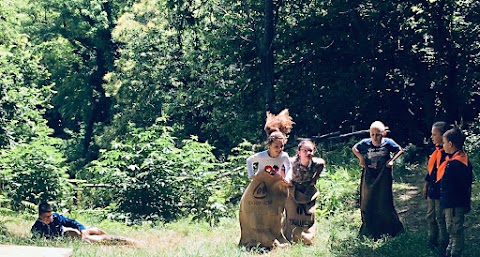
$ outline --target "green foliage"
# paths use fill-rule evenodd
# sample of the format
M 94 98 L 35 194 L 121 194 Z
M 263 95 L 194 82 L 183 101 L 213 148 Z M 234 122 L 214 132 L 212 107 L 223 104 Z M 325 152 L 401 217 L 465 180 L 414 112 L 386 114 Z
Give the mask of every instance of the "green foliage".
M 361 169 L 348 169 L 338 166 L 332 166 L 328 165 L 324 174 L 317 182 L 317 187 L 320 193 L 317 202 L 318 204 L 317 213 L 322 216 L 330 216 L 340 212 L 344 212 L 352 209 L 359 197 L 359 185 L 361 173 Z
M 415 164 L 422 163 L 424 162 L 427 155 L 422 152 L 424 150 L 412 144 L 407 145 L 403 150 L 404 152 L 401 157 L 403 160 L 405 164 Z M 419 158 L 419 156 L 426 156 L 423 158 Z
M 469 129 L 464 131 L 466 136 L 466 140 L 464 146 L 465 149 L 468 154 L 469 161 L 473 164 L 473 170 L 477 181 L 480 175 L 480 114 L 470 126 Z
M 319 149 L 319 153 L 321 157 L 325 159 L 327 163 L 327 167 L 331 165 L 336 165 L 354 169 L 354 168 L 358 167 L 358 160 L 351 150 L 354 144 L 360 140 L 358 139 L 352 138 L 345 142 L 339 141 L 330 141 L 319 143 L 317 147 Z
M 227 201 L 229 203 L 236 207 L 239 202 L 244 191 L 250 182 L 248 178 L 248 173 L 246 169 L 246 164 L 245 162 L 248 157 L 254 153 L 253 148 L 253 144 L 245 140 L 236 147 L 232 149 L 232 153 L 225 162 L 225 172 L 222 176 L 222 181 L 220 182 L 222 185 L 222 190 L 224 197 Z
M 37 135 L 41 134 L 44 135 L 50 133 L 50 129 L 46 125 L 46 121 L 42 116 L 47 106 L 47 102 L 51 94 L 51 89 L 49 85 L 45 85 L 40 83 L 48 74 L 46 70 L 39 64 L 39 57 L 34 52 L 35 50 L 24 36 L 20 42 L 4 45 L 0 44 L 0 141 L 0 148 L 19 142 L 26 142 Z
M 53 105 L 46 115 L 50 125 L 55 131 L 57 137 L 68 138 L 72 132 L 79 133 L 75 137 L 81 136 L 81 140 L 73 147 L 77 150 L 77 158 L 68 160 L 74 162 L 75 168 L 79 169 L 91 160 L 97 157 L 97 147 L 94 143 L 94 136 L 102 131 L 103 123 L 111 119 L 110 110 L 112 102 L 105 93 L 104 82 L 104 76 L 113 69 L 117 46 L 111 38 L 111 33 L 118 17 L 125 6 L 129 6 L 133 1 L 94 0 L 90 1 L 74 0 L 66 2 L 55 0 L 40 0 L 36 1 L 24 0 L 20 12 L 27 13 L 29 19 L 23 22 L 22 31 L 29 34 L 33 42 L 40 46 L 38 50 L 42 55 L 42 64 L 50 70 L 52 74 L 45 83 L 53 83 L 55 92 L 49 103 Z
M 32 142 L 19 144 L 9 149 L 0 150 L 0 166 L 1 174 L 4 179 L 5 186 L 5 190 L 15 209 L 22 207 L 22 202 L 25 201 L 32 203 L 37 203 L 41 201 L 63 201 L 63 197 L 69 196 L 69 185 L 66 179 L 68 177 L 62 153 L 57 150 L 59 140 L 51 138 L 45 137 L 32 140 Z
M 49 136 L 52 132 L 43 116 L 48 107 L 48 102 L 52 94 L 51 85 L 43 82 L 48 78 L 48 72 L 40 63 L 41 56 L 38 54 L 36 46 L 31 43 L 28 36 L 17 31 L 26 17 L 19 14 L 15 4 L 24 4 L 7 2 L 0 4 L 0 13 L 2 18 L 0 26 L 8 24 L 8 29 L 0 31 L 1 36 L 0 47 L 0 166 L 0 173 L 3 202 L 9 202 L 5 207 L 22 208 L 24 201 L 35 203 L 41 200 L 51 200 L 65 195 L 67 186 L 65 182 L 66 170 L 62 153 L 56 149 L 61 141 Z M 3 19 L 3 12 L 9 12 L 8 18 Z
M 217 174 L 217 165 L 212 152 L 212 147 L 207 143 L 199 143 L 195 137 L 182 141 L 181 147 L 176 146 L 175 139 L 171 135 L 171 128 L 163 126 L 160 122 L 144 129 L 132 127 L 130 132 L 123 137 L 111 143 L 111 149 L 102 149 L 100 158 L 92 163 L 83 176 L 91 181 L 108 184 L 112 187 L 106 189 L 111 195 L 107 202 L 117 206 L 117 211 L 125 213 L 134 220 L 140 218 L 169 221 L 182 217 L 191 215 L 195 218 L 201 218 L 208 217 L 216 205 L 209 198 L 218 187 L 215 183 Z
M 121 17 L 113 34 L 115 40 L 122 43 L 116 70 L 107 76 L 109 82 L 107 88 L 118 104 L 115 109 L 121 112 L 114 122 L 116 133 L 121 133 L 122 127 L 128 122 L 132 122 L 139 126 L 150 126 L 160 114 L 167 116 L 176 136 L 184 138 L 192 134 L 197 135 L 201 141 L 207 141 L 216 146 L 216 152 L 225 153 L 241 142 L 242 138 L 252 138 L 256 133 L 249 129 L 254 127 L 258 119 L 264 119 L 264 112 L 248 105 L 255 103 L 254 98 L 246 98 L 242 92 L 246 78 L 241 75 L 243 71 L 236 63 L 236 54 L 231 54 L 231 49 L 223 40 L 231 40 L 230 36 L 220 36 L 230 29 L 223 26 L 223 13 L 218 13 L 217 3 L 210 1 L 173 1 L 158 0 L 154 1 L 140 1 Z M 247 107 L 256 114 L 243 111 Z M 249 94 L 258 94 L 250 89 Z

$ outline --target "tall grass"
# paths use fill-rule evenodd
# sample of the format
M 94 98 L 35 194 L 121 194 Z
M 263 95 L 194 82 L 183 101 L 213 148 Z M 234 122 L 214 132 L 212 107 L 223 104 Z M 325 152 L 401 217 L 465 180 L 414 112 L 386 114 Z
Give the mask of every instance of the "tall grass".
M 351 201 L 358 187 L 356 171 L 330 167 L 319 182 L 318 186 L 323 195 L 320 202 L 335 201 L 337 208 L 326 215 L 317 215 L 317 234 L 312 247 L 299 244 L 266 252 L 261 250 L 248 251 L 237 246 L 240 235 L 238 218 L 222 218 L 216 227 L 212 227 L 206 222 L 191 223 L 190 219 L 185 218 L 173 223 L 163 224 L 146 223 L 132 226 L 116 221 L 100 218 L 92 212 L 80 211 L 68 213 L 70 217 L 77 219 L 86 225 L 98 226 L 111 234 L 130 237 L 143 243 L 140 247 L 93 245 L 76 241 L 64 240 L 48 241 L 31 239 L 29 230 L 36 218 L 35 214 L 23 213 L 17 215 L 11 214 L 0 215 L 0 224 L 4 224 L 8 232 L 4 235 L 0 234 L 0 244 L 30 245 L 74 248 L 74 257 L 99 256 L 106 257 L 133 256 L 138 257 L 169 256 L 269 256 L 302 257 L 306 256 L 333 257 L 376 257 L 435 256 L 434 252 L 426 247 L 425 206 L 419 190 L 424 174 L 418 170 L 399 170 L 396 175 L 394 187 L 397 210 L 405 209 L 400 215 L 407 231 L 394 238 L 385 238 L 377 241 L 358 237 L 358 230 L 361 224 L 360 211 L 354 207 Z M 467 215 L 466 245 L 463 257 L 480 257 L 480 252 L 475 246 L 480 234 L 479 200 L 477 196 L 473 200 L 473 211 Z M 474 194 L 478 195 L 479 186 L 475 184 Z M 322 214 L 322 206 L 319 205 L 318 214 Z M 232 215 L 238 217 L 238 212 Z
M 74 249 L 74 257 L 96 256 L 114 257 L 123 256 L 139 257 L 156 256 L 268 256 L 302 257 L 307 256 L 376 257 L 433 256 L 433 252 L 425 246 L 426 230 L 411 231 L 394 238 L 387 238 L 375 241 L 369 239 L 356 237 L 359 224 L 359 212 L 356 210 L 351 212 L 339 213 L 328 218 L 320 218 L 317 222 L 317 235 L 313 246 L 306 246 L 299 244 L 266 252 L 259 250 L 248 251 L 237 246 L 240 228 L 236 219 L 222 219 L 218 227 L 212 228 L 206 223 L 191 224 L 188 220 L 183 220 L 167 225 L 152 227 L 146 225 L 133 228 L 118 223 L 102 222 L 100 226 L 108 228 L 108 232 L 131 237 L 142 242 L 143 246 L 137 248 L 121 246 L 90 245 L 76 241 L 63 240 L 51 241 L 38 240 L 34 241 L 29 238 L 28 229 L 31 223 L 12 216 L 7 225 L 12 234 L 8 237 L 2 237 L 0 243 L 5 244 L 31 245 L 57 247 L 70 247 Z M 464 256 L 469 257 L 479 256 L 480 251 L 476 251 L 473 246 L 468 245 Z

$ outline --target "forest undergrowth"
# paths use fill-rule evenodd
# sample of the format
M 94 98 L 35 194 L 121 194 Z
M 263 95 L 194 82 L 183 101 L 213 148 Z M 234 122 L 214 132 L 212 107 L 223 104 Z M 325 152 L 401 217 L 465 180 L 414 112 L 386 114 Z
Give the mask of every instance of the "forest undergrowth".
M 298 244 L 269 251 L 264 251 L 260 249 L 248 251 L 237 246 L 240 234 L 237 212 L 234 218 L 223 218 L 217 226 L 211 227 L 207 222 L 193 222 L 189 219 L 185 218 L 173 223 L 159 224 L 146 224 L 131 226 L 119 222 L 106 219 L 99 219 L 92 211 L 80 210 L 69 213 L 70 216 L 88 225 L 95 225 L 112 234 L 131 237 L 141 242 L 140 247 L 94 245 L 68 240 L 46 241 L 32 240 L 29 230 L 36 218 L 34 214 L 24 213 L 17 214 L 11 213 L 4 213 L 0 218 L 6 229 L 0 237 L 0 244 L 27 245 L 58 247 L 71 247 L 74 251 L 74 256 L 82 257 L 87 256 L 207 256 L 287 256 L 292 257 L 309 256 L 364 257 L 437 256 L 435 251 L 426 246 L 425 200 L 421 196 L 424 174 L 416 167 L 409 169 L 400 169 L 394 172 L 394 196 L 396 208 L 405 227 L 405 233 L 393 238 L 388 237 L 375 241 L 357 236 L 360 223 L 360 212 L 351 201 L 342 209 L 331 215 L 317 215 L 317 235 L 312 246 Z M 474 185 L 472 210 L 466 217 L 466 244 L 464 257 L 475 257 L 480 255 L 480 251 L 475 248 L 476 239 L 480 237 L 480 223 L 478 191 L 478 186 Z M 349 188 L 351 194 L 355 195 L 357 188 Z M 329 179 L 328 174 L 323 178 L 324 182 Z M 319 180 L 319 187 L 325 185 Z

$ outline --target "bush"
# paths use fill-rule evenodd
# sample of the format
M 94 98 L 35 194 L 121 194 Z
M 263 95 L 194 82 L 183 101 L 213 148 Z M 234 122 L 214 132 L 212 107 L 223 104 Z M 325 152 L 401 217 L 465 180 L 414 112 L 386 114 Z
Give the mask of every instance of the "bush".
M 232 207 L 237 208 L 244 191 L 250 182 L 246 166 L 246 159 L 255 152 L 253 150 L 253 146 L 249 141 L 244 141 L 236 147 L 232 149 L 232 152 L 225 163 L 225 169 L 224 173 L 222 177 L 222 190 L 224 197 L 231 206 Z
M 317 213 L 322 216 L 329 216 L 341 211 L 345 211 L 354 208 L 355 203 L 359 197 L 359 188 L 361 173 L 360 168 L 356 170 L 354 169 L 348 169 L 344 167 L 334 166 L 326 167 L 327 172 L 317 181 L 317 187 L 321 195 L 317 199 L 318 206 Z
M 112 187 L 96 190 L 104 192 L 101 201 L 113 206 L 119 212 L 134 220 L 145 219 L 149 220 L 172 221 L 185 216 L 192 216 L 196 218 L 207 218 L 212 216 L 212 210 L 218 209 L 218 204 L 211 199 L 214 191 L 217 187 L 218 165 L 212 152 L 213 147 L 206 143 L 199 142 L 193 137 L 182 142 L 182 147 L 176 147 L 175 138 L 171 137 L 172 128 L 157 123 L 147 129 L 130 127 L 131 132 L 113 142 L 111 149 L 102 149 L 100 158 L 91 165 L 81 177 L 92 182 L 110 185 Z
M 354 167 L 358 167 L 358 160 L 351 150 L 353 145 L 359 140 L 353 138 L 345 142 L 337 142 L 329 141 L 318 144 L 319 152 L 322 158 L 326 160 L 327 165 L 340 165 L 340 166 L 353 168 Z
M 11 199 L 13 208 L 18 209 L 22 207 L 22 202 L 25 201 L 36 204 L 41 201 L 59 200 L 69 195 L 69 184 L 66 180 L 68 176 L 66 172 L 63 155 L 55 147 L 60 140 L 46 137 L 32 140 L 30 143 L 22 143 L 7 149 L 0 150 L 0 169 L 6 192 L 9 199 Z
M 480 114 L 471 125 L 469 129 L 464 132 L 466 136 L 465 149 L 468 155 L 469 161 L 472 163 L 475 176 L 478 179 L 480 175 Z

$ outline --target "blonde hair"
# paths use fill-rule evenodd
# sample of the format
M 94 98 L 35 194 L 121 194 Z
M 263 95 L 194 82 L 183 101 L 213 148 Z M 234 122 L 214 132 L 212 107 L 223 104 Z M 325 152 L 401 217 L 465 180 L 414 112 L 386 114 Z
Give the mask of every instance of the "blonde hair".
M 370 130 L 375 129 L 379 130 L 379 132 L 381 132 L 383 136 L 386 136 L 387 132 L 386 130 L 386 126 L 380 121 L 374 121 L 370 126 Z

